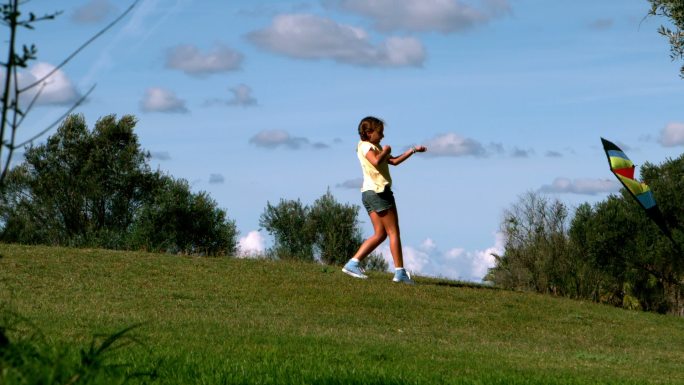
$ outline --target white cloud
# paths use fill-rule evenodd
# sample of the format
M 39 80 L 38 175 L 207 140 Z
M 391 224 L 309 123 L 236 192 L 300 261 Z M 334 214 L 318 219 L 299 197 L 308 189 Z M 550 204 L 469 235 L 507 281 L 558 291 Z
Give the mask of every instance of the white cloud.
M 670 147 L 684 145 L 684 123 L 676 122 L 672 122 L 667 125 L 661 132 L 660 138 L 658 140 L 660 144 L 666 147 Z
M 420 247 L 424 250 L 427 251 L 431 251 L 435 249 L 436 249 L 436 245 L 434 241 L 430 238 L 426 238 L 422 243 Z
M 72 82 L 62 70 L 58 70 L 42 83 L 24 92 L 20 97 L 20 103 L 22 107 L 26 107 L 35 96 L 40 89 L 40 95 L 36 101 L 36 105 L 70 105 L 74 103 L 82 96 L 78 91 Z M 41 79 L 55 69 L 54 65 L 44 62 L 38 62 L 27 71 L 20 72 L 18 75 L 19 88 L 26 87 Z M 4 86 L 5 72 L 4 70 L 0 72 L 1 85 Z
M 486 156 L 486 151 L 482 144 L 472 139 L 463 137 L 455 133 L 448 133 L 446 134 L 439 135 L 427 141 L 425 145 L 428 149 L 426 153 L 427 156 L 452 156 L 454 157 L 472 155 L 473 156 Z
M 73 21 L 80 23 L 96 23 L 102 21 L 112 14 L 116 11 L 116 7 L 107 0 L 91 0 L 91 1 L 82 6 L 75 9 L 71 17 Z
M 476 9 L 457 0 L 334 0 L 329 2 L 344 10 L 352 12 L 371 18 L 374 22 L 377 29 L 383 31 L 401 30 L 418 32 L 423 31 L 435 31 L 446 33 L 463 31 L 487 22 L 495 17 L 510 12 L 510 6 L 506 0 L 485 0 L 483 9 Z
M 411 246 L 403 246 L 402 250 L 404 266 L 409 272 L 421 275 L 433 275 L 428 272 L 426 268 L 430 263 L 430 254 L 420 248 L 416 248 Z M 379 251 L 380 253 L 388 264 L 390 271 L 394 271 L 394 263 L 390 248 L 385 244 Z
M 594 195 L 602 193 L 618 192 L 621 186 L 619 182 L 609 179 L 602 179 L 580 178 L 572 180 L 565 178 L 557 178 L 549 185 L 544 185 L 538 190 L 547 193 L 568 193 L 590 195 Z
M 482 251 L 477 251 L 472 254 L 471 263 L 471 274 L 476 277 L 480 277 L 484 278 L 490 268 L 494 267 L 496 262 L 494 255 L 502 255 L 504 251 L 505 238 L 503 233 L 497 232 L 495 236 L 495 244 L 492 246 Z
M 239 239 L 238 246 L 238 256 L 245 257 L 255 256 L 262 255 L 265 250 L 265 237 L 258 231 L 250 231 L 246 236 Z
M 177 97 L 172 91 L 158 87 L 147 88 L 141 104 L 141 109 L 145 112 L 161 112 L 184 113 L 189 112 L 185 105 L 185 101 Z
M 429 238 L 422 242 L 419 247 L 406 246 L 402 248 L 404 260 L 404 265 L 408 271 L 423 276 L 441 277 L 445 278 L 476 282 L 481 282 L 489 269 L 495 266 L 495 259 L 492 254 L 503 254 L 504 238 L 502 233 L 496 232 L 494 241 L 494 245 L 483 250 L 468 251 L 463 248 L 452 248 L 446 251 L 441 251 L 433 240 Z M 379 251 L 390 267 L 393 272 L 393 261 L 389 247 L 384 245 Z
M 249 143 L 256 145 L 257 147 L 270 148 L 268 149 L 276 148 L 281 146 L 296 150 L 309 144 L 309 140 L 301 137 L 292 137 L 287 131 L 281 130 L 263 130 L 250 138 Z
M 205 75 L 224 72 L 239 70 L 244 58 L 242 54 L 223 45 L 217 45 L 212 52 L 204 54 L 195 46 L 190 44 L 185 44 L 174 47 L 168 50 L 166 60 L 166 67 L 168 68 L 180 70 L 190 75 Z
M 425 50 L 421 42 L 414 38 L 408 37 L 390 37 L 386 40 L 376 45 L 371 42 L 367 33 L 359 28 L 338 23 L 330 19 L 308 14 L 288 14 L 275 17 L 270 27 L 247 34 L 248 39 L 256 45 L 273 52 L 300 59 L 329 59 L 338 62 L 352 65 L 386 67 L 421 66 L 426 57 Z

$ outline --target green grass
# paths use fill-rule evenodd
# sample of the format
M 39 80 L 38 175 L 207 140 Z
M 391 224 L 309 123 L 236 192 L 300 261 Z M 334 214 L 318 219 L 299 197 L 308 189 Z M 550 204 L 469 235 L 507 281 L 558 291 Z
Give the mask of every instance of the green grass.
M 53 342 L 79 348 L 87 346 L 95 333 L 113 333 L 129 325 L 141 323 L 133 332 L 144 344 L 115 351 L 113 361 L 128 364 L 131 371 L 156 370 L 158 384 L 637 384 L 684 384 L 684 318 L 629 311 L 596 304 L 527 293 L 513 292 L 418 277 L 416 286 L 394 285 L 389 274 L 371 273 L 369 280 L 354 280 L 332 267 L 295 262 L 189 257 L 97 250 L 0 245 L 0 281 L 4 286 L 0 296 Z

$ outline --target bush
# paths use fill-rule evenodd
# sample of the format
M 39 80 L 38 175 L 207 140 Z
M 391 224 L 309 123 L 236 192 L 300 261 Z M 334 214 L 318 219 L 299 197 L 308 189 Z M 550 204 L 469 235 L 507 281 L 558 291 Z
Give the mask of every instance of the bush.
M 359 207 L 355 205 L 347 205 L 337 202 L 329 190 L 325 194 L 315 201 L 309 213 L 310 227 L 314 228 L 314 245 L 323 263 L 335 265 L 343 265 L 358 249 L 363 241 L 357 218 Z
M 274 246 L 268 253 L 282 259 L 296 259 L 308 261 L 313 261 L 318 257 L 323 263 L 338 265 L 345 263 L 357 250 L 362 243 L 361 232 L 357 218 L 359 206 L 342 204 L 336 201 L 329 189 L 325 194 L 315 201 L 311 207 L 302 204 L 300 200 L 281 200 L 278 205 L 271 205 L 269 201 L 260 218 L 260 226 L 274 237 Z
M 523 290 L 532 290 L 544 293 L 564 294 L 566 290 L 565 279 L 572 264 L 570 259 L 566 228 L 568 213 L 567 208 L 558 200 L 553 201 L 536 193 L 530 192 L 519 198 L 518 202 L 509 210 L 504 213 L 502 229 L 505 239 L 504 254 L 496 257 L 496 266 L 490 270 L 486 279 L 502 287 Z
M 159 175 L 158 186 L 156 193 L 145 200 L 132 227 L 132 246 L 152 251 L 206 255 L 233 255 L 237 247 L 237 230 L 234 222 L 226 218 L 225 212 L 217 207 L 216 202 L 203 192 L 195 194 L 190 191 L 187 181 L 174 179 L 166 176 Z
M 310 211 L 309 207 L 302 204 L 300 200 L 285 200 L 281 199 L 278 205 L 272 205 L 268 201 L 266 207 L 260 218 L 259 225 L 274 237 L 274 245 L 268 253 L 282 259 L 295 259 L 309 261 L 314 261 L 313 245 L 315 240 L 315 233 L 309 217 Z

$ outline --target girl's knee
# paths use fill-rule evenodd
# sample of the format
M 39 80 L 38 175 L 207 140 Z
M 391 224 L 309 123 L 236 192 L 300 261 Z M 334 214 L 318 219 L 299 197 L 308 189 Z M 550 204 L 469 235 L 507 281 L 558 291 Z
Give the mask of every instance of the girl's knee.
M 383 232 L 374 234 L 374 238 L 379 242 L 380 242 L 384 241 L 387 237 L 387 233 L 383 231 Z

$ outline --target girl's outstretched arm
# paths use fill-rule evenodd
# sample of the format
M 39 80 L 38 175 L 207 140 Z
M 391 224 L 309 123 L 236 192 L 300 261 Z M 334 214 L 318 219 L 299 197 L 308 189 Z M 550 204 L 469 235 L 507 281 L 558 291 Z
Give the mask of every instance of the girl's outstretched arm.
M 388 159 L 388 163 L 395 166 L 398 165 L 407 159 L 416 152 L 424 152 L 428 149 L 424 146 L 414 146 L 402 154 L 396 157 L 391 157 Z

